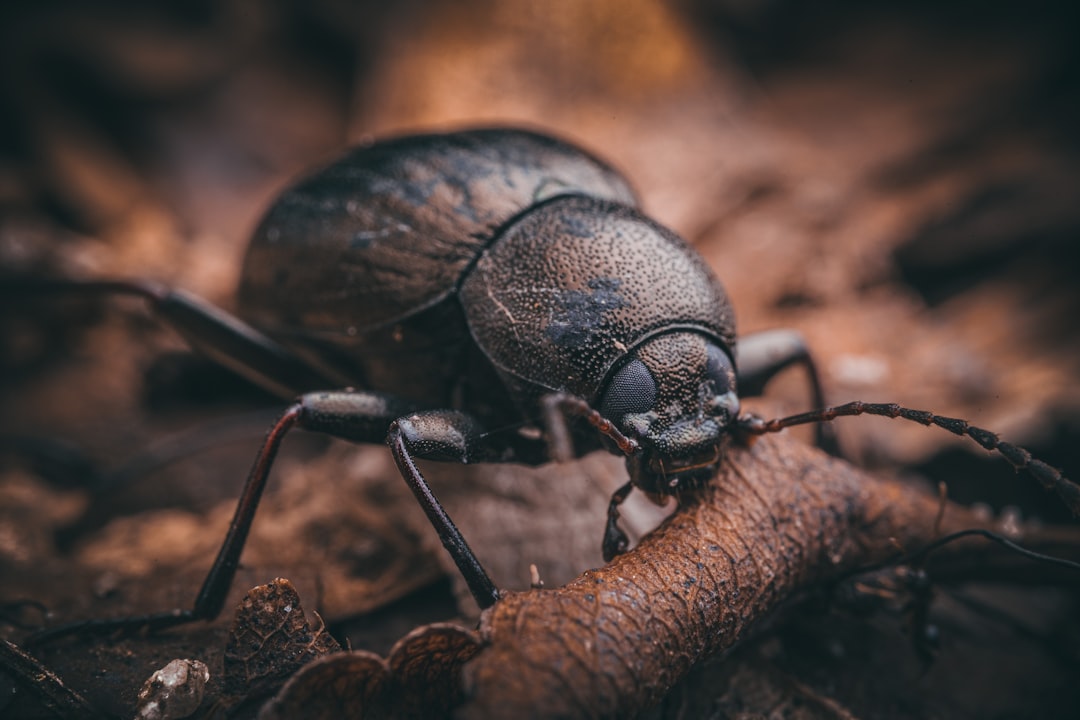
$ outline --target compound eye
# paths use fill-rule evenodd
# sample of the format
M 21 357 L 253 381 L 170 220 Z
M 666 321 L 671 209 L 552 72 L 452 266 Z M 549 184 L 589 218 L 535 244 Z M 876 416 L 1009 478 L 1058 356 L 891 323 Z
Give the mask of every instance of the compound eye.
M 732 363 L 727 353 L 717 346 L 710 344 L 707 353 L 706 378 L 711 387 L 712 400 L 711 405 L 711 412 L 721 416 L 725 415 L 730 418 L 738 415 L 740 405 L 736 391 L 736 374 Z
M 707 355 L 706 377 L 711 384 L 713 394 L 718 396 L 734 391 L 736 384 L 736 377 L 733 365 L 727 353 L 715 345 L 709 343 Z
M 657 399 L 657 384 L 649 370 L 640 359 L 634 359 L 627 363 L 613 375 L 604 393 L 599 411 L 604 417 L 613 420 L 618 420 L 629 414 L 643 413 L 652 409 Z

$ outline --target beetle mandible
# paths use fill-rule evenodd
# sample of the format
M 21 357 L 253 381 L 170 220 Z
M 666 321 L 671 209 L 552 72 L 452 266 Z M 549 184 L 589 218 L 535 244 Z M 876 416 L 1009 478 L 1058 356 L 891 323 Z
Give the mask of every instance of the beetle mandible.
M 497 601 L 498 591 L 424 480 L 414 460 L 539 463 L 604 447 L 625 455 L 630 480 L 612 496 L 602 545 L 606 559 L 626 549 L 627 539 L 617 525 L 618 508 L 635 486 L 657 498 L 692 488 L 714 476 L 728 438 L 773 432 L 794 424 L 817 422 L 819 445 L 836 448 L 822 421 L 863 413 L 901 417 L 968 435 L 1060 492 L 1074 510 L 1080 507 L 1080 492 L 1057 471 L 966 422 L 890 405 L 855 403 L 768 422 L 740 413 L 740 397 L 755 395 L 779 371 L 795 363 L 807 369 L 815 408 L 824 406 L 817 371 L 799 334 L 773 330 L 736 340 L 734 314 L 724 288 L 702 258 L 680 237 L 642 214 L 626 181 L 604 162 L 564 142 L 522 129 L 484 129 L 403 137 L 358 148 L 285 191 L 260 222 L 243 262 L 236 317 L 180 291 L 144 281 L 85 281 L 78 288 L 140 295 L 195 348 L 285 398 L 299 397 L 272 427 L 256 458 L 225 540 L 191 610 L 77 623 L 45 631 L 51 636 L 88 628 L 169 627 L 219 614 L 277 449 L 288 429 L 298 427 L 361 443 L 387 442 L 402 473 L 483 609 Z

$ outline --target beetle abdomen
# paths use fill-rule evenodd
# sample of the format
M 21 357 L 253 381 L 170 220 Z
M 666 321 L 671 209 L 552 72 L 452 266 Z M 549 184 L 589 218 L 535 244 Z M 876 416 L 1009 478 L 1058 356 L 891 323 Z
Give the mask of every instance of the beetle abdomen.
M 272 207 L 256 231 L 245 260 L 239 298 L 240 314 L 288 344 L 290 336 L 314 337 L 349 346 L 367 329 L 389 325 L 435 304 L 455 291 L 462 274 L 502 225 L 535 204 L 562 194 L 583 194 L 633 203 L 633 194 L 619 174 L 586 153 L 551 138 L 519 130 L 489 129 L 452 134 L 406 137 L 358 149 L 292 188 Z
M 552 390 L 568 391 L 592 401 L 608 372 L 631 348 L 658 333 L 689 329 L 714 337 L 731 352 L 735 346 L 733 310 L 718 279 L 699 256 L 677 235 L 626 205 L 592 198 L 569 197 L 556 199 L 520 218 L 486 249 L 462 285 L 461 298 L 471 332 L 525 408 L 537 394 Z

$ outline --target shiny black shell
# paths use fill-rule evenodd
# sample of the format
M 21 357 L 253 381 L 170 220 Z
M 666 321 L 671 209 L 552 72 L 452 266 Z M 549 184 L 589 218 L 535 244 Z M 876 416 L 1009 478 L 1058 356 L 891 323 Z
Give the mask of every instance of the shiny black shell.
M 239 300 L 241 314 L 269 332 L 346 338 L 370 328 L 402 320 L 454 293 L 464 272 L 511 218 L 557 195 L 580 194 L 634 204 L 634 195 L 625 181 L 612 169 L 571 145 L 534 133 L 503 128 L 438 135 L 411 136 L 358 148 L 286 191 L 267 213 L 254 234 L 244 263 Z
M 532 415 L 535 398 L 551 390 L 566 390 L 594 401 L 604 379 L 631 347 L 656 334 L 687 327 L 717 339 L 729 352 L 734 350 L 734 319 L 723 288 L 698 255 L 682 239 L 638 213 L 630 186 L 612 168 L 573 146 L 536 133 L 506 128 L 397 138 L 358 149 L 292 187 L 270 209 L 254 235 L 243 266 L 238 303 L 238 314 L 294 351 L 352 385 L 402 396 L 433 408 L 458 407 L 489 418 L 516 410 Z
M 735 342 L 733 313 L 722 286 L 698 254 L 677 235 L 625 205 L 588 197 L 566 197 L 552 200 L 515 221 L 483 254 L 462 284 L 461 299 L 473 336 L 521 403 L 530 403 L 543 393 L 562 389 L 596 403 L 604 379 L 630 349 L 655 335 L 687 328 L 712 337 L 731 352 Z

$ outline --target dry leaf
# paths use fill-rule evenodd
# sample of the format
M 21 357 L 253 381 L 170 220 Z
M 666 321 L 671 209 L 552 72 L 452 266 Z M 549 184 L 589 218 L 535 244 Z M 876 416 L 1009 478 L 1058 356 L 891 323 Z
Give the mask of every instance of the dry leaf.
M 271 692 L 306 663 L 321 656 L 341 651 L 340 645 L 321 626 L 314 630 L 310 627 L 302 609 L 299 596 L 288 580 L 280 579 L 252 589 L 246 596 L 238 609 L 225 652 L 223 691 L 225 697 L 239 700 Z

